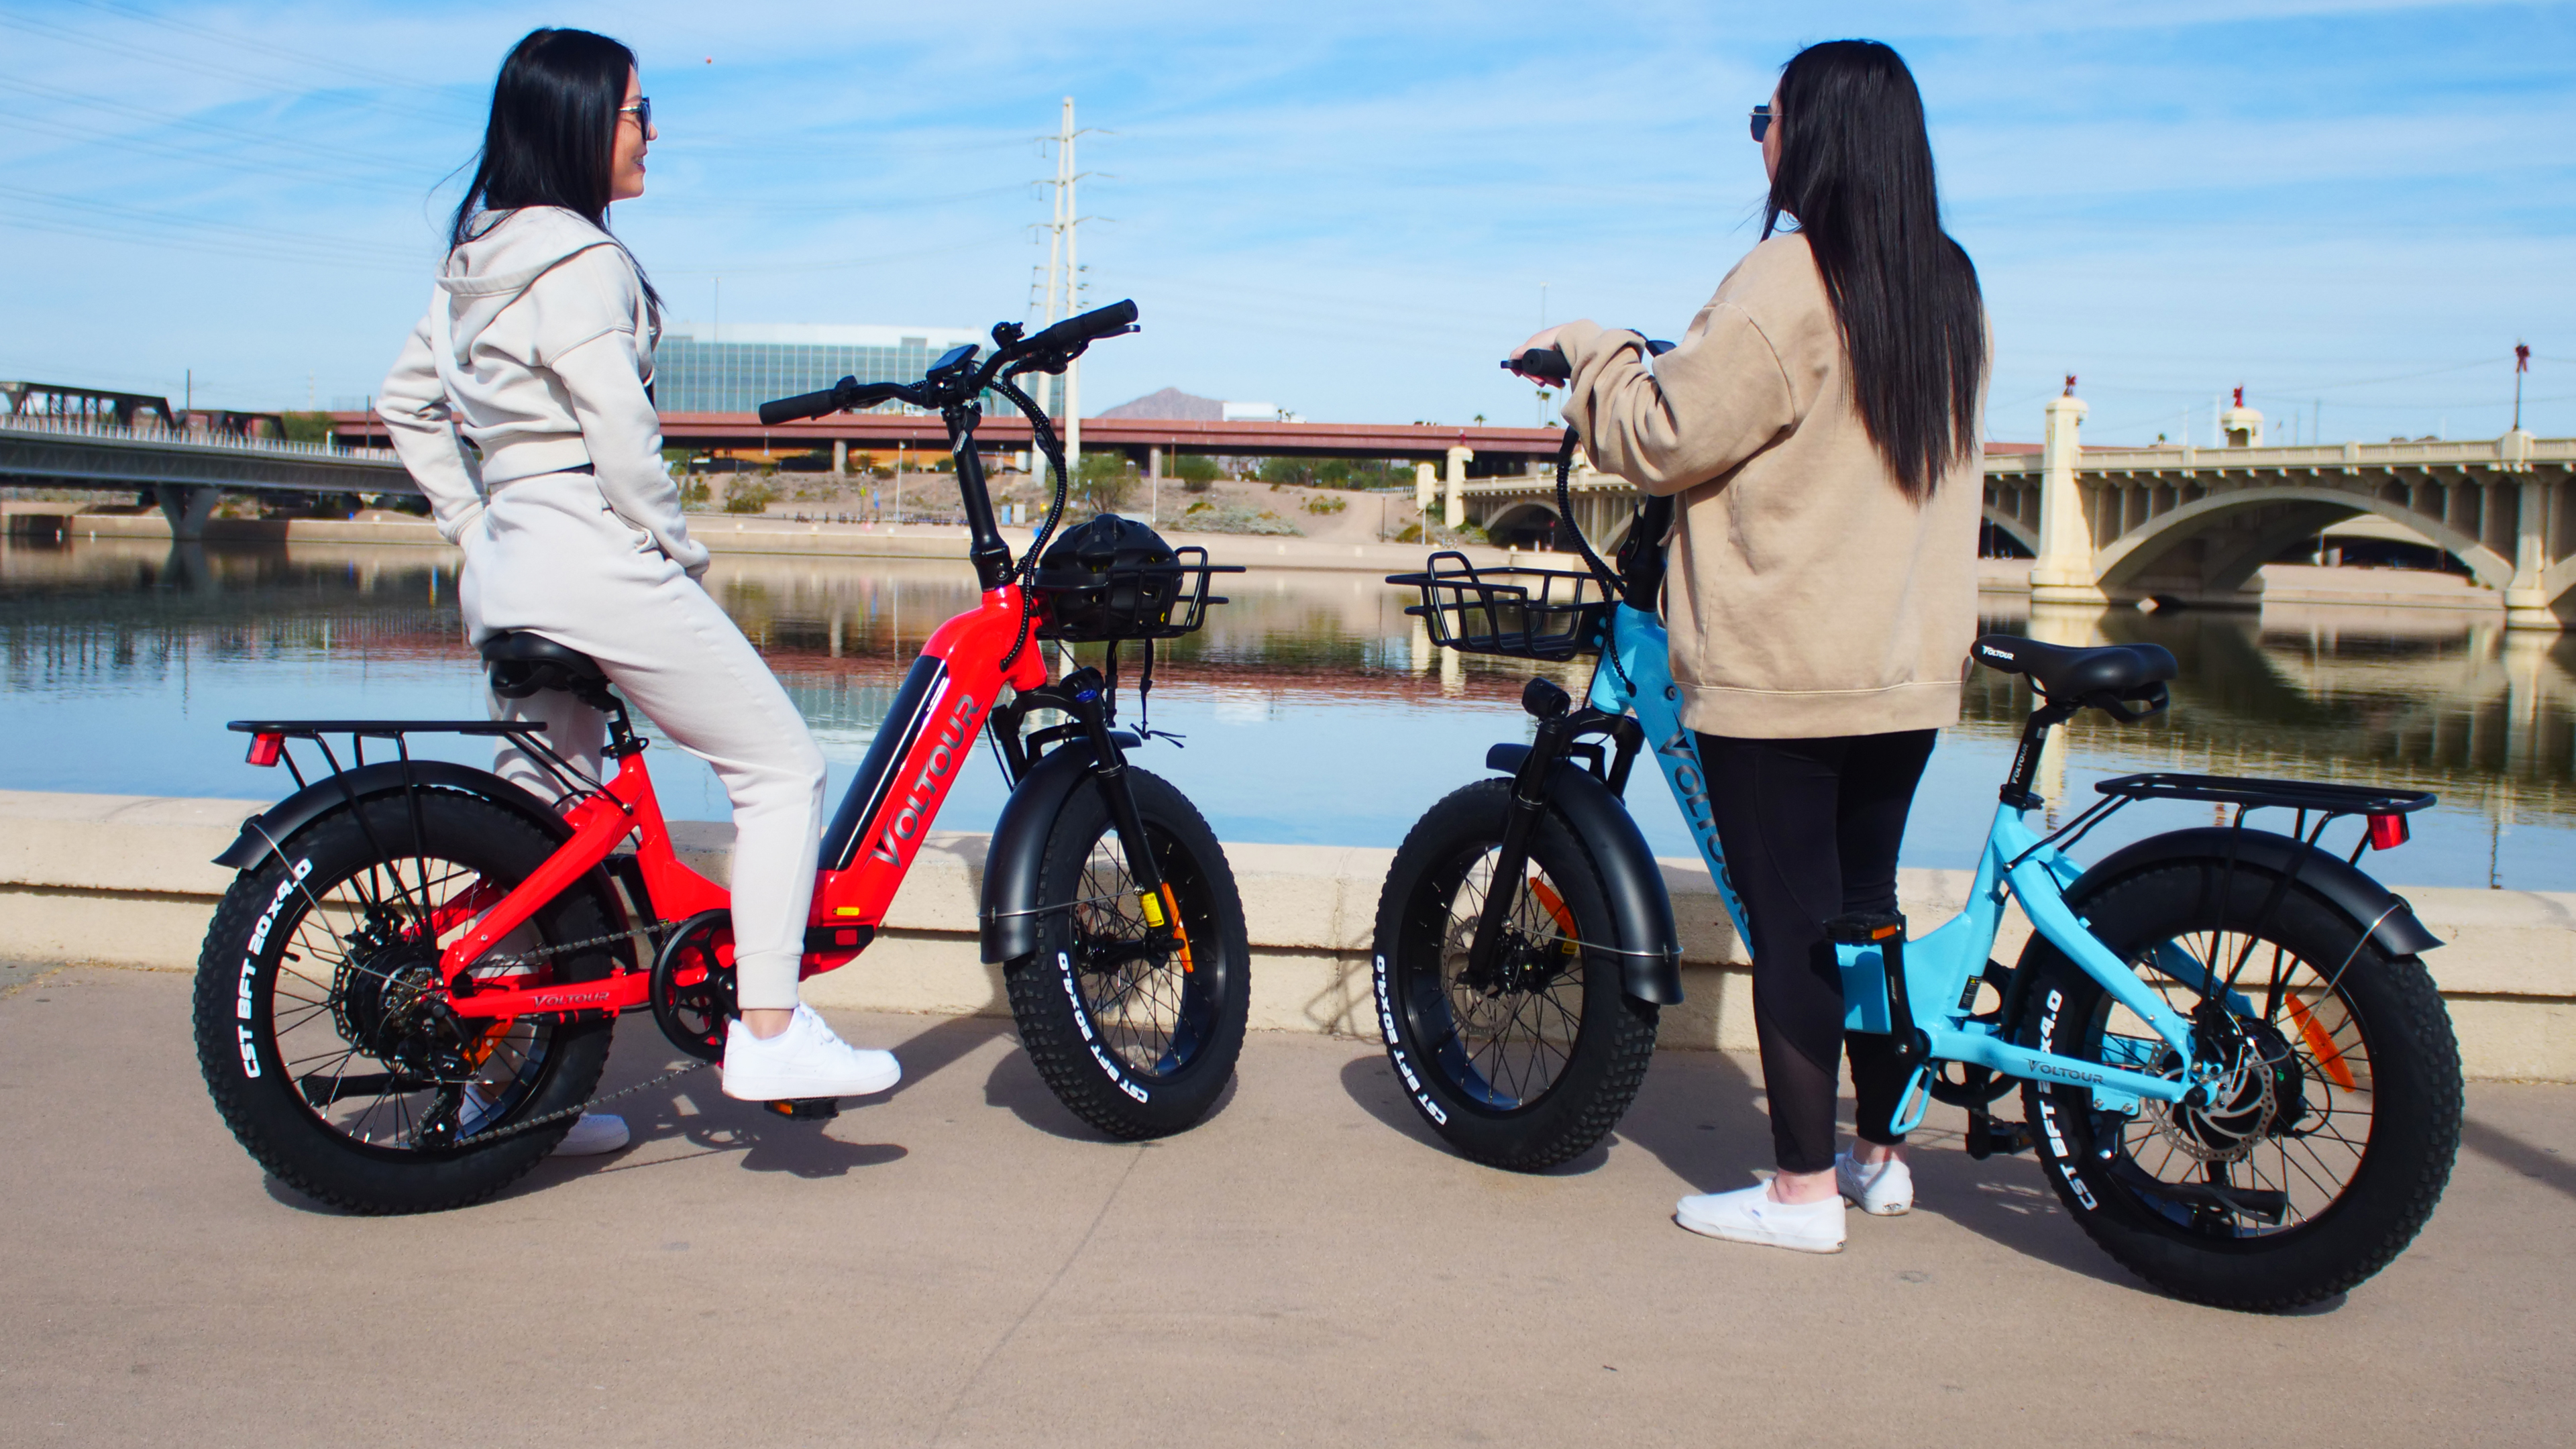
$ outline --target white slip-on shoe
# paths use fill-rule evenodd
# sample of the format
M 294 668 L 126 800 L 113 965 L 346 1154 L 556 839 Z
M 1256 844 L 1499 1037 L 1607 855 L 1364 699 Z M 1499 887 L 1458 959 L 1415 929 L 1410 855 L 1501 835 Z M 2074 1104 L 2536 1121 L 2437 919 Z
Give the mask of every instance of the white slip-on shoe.
M 1910 1169 L 1902 1160 L 1892 1158 L 1874 1165 L 1857 1162 L 1846 1152 L 1835 1157 L 1836 1183 L 1841 1196 L 1866 1214 L 1883 1216 L 1902 1215 L 1910 1210 L 1913 1197 Z
M 1812 1203 L 1786 1204 L 1770 1200 L 1765 1184 L 1734 1191 L 1683 1198 L 1676 1206 L 1675 1221 L 1689 1231 L 1725 1240 L 1782 1247 L 1796 1251 L 1827 1254 L 1841 1251 L 1845 1240 L 1844 1204 L 1839 1196 Z
M 756 1038 L 737 1017 L 730 1023 L 721 1073 L 724 1096 L 756 1102 L 861 1096 L 888 1091 L 901 1080 L 900 1066 L 891 1052 L 855 1048 L 840 1040 L 811 1007 L 799 1002 L 788 1029 L 769 1039 Z
M 552 1152 L 554 1156 L 572 1157 L 602 1155 L 619 1151 L 630 1142 L 630 1132 L 622 1117 L 616 1115 L 586 1113 L 578 1118 L 571 1129 Z

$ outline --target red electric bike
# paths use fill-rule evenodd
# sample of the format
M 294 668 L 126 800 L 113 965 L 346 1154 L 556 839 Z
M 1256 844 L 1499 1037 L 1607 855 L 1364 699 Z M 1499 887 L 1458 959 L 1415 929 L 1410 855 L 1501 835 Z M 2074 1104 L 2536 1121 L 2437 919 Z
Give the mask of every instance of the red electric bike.
M 302 1193 L 357 1212 L 436 1211 L 488 1198 L 541 1161 L 593 1098 L 618 1017 L 646 1010 L 692 1063 L 629 1092 L 718 1060 L 734 1002 L 728 895 L 675 854 L 627 711 L 590 657 L 520 631 L 481 646 L 494 691 L 508 698 L 564 689 L 607 716 L 604 781 L 548 745 L 542 724 L 510 721 L 240 721 L 254 765 L 286 764 L 302 789 L 249 822 L 218 862 L 241 871 L 212 920 L 197 975 L 195 1030 L 201 1067 L 218 1111 L 255 1160 Z M 1204 549 L 1172 550 L 1141 524 L 1104 515 L 1055 539 L 1067 492 L 1063 454 L 1046 416 L 1012 379 L 1062 369 L 1095 340 L 1134 330 L 1128 301 L 1025 336 L 1015 323 L 994 328 L 995 348 L 957 347 L 914 383 L 857 383 L 764 405 L 765 424 L 898 400 L 941 413 L 949 432 L 982 598 L 925 642 L 822 841 L 802 969 L 807 976 L 847 964 L 868 946 L 980 732 L 988 735 L 1014 788 L 989 843 L 978 916 L 983 960 L 1002 965 L 1020 1038 L 1049 1087 L 1085 1122 L 1124 1140 L 1185 1130 L 1208 1112 L 1232 1074 L 1248 1015 L 1248 946 L 1240 899 L 1223 851 L 1199 813 L 1174 786 L 1125 762 L 1144 736 L 1115 728 L 1118 648 L 1142 640 L 1148 685 L 1153 641 L 1195 630 L 1213 599 Z M 1054 505 L 1022 559 L 998 534 L 974 433 L 988 391 L 1021 409 L 1054 473 Z M 411 756 L 409 735 L 503 736 L 554 777 L 554 802 L 487 771 Z M 1050 683 L 1043 641 L 1107 643 L 1106 668 L 1079 667 Z M 835 1101 L 767 1103 L 787 1117 L 830 1117 Z M 309 781 L 288 742 L 307 742 L 325 768 Z

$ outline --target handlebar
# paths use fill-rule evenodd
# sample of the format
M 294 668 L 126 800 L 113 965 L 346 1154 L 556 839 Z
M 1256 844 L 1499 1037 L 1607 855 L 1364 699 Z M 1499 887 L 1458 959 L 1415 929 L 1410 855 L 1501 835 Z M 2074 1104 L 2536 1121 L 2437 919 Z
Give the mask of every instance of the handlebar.
M 1561 385 L 1570 382 L 1571 372 L 1569 361 L 1560 348 L 1531 349 L 1499 364 L 1503 369 L 1534 380 Z M 1660 356 L 1673 350 L 1676 345 L 1669 341 L 1646 339 L 1645 345 L 1650 356 Z
M 760 420 L 765 426 L 824 415 L 850 408 L 872 406 L 891 399 L 899 393 L 899 385 L 890 383 L 859 384 L 854 377 L 846 376 L 833 388 L 764 403 L 757 409 Z
M 1123 301 L 1063 320 L 1026 339 L 1018 346 L 1024 355 L 1035 355 L 1069 347 L 1077 353 L 1091 341 L 1136 330 L 1138 308 L 1132 299 Z
M 1562 384 L 1570 380 L 1571 373 L 1569 361 L 1561 350 L 1552 347 L 1544 349 L 1531 349 L 1500 364 L 1503 369 L 1527 377 L 1543 381 Z
M 1066 319 L 1024 338 L 1017 323 L 999 324 L 994 330 L 995 350 L 979 365 L 955 365 L 913 382 L 861 382 L 845 376 L 833 388 L 763 403 L 757 411 L 763 425 L 773 425 L 896 400 L 935 410 L 966 402 L 984 391 L 996 378 L 1030 372 L 1059 373 L 1096 340 L 1135 331 L 1138 308 L 1133 300 L 1125 300 Z

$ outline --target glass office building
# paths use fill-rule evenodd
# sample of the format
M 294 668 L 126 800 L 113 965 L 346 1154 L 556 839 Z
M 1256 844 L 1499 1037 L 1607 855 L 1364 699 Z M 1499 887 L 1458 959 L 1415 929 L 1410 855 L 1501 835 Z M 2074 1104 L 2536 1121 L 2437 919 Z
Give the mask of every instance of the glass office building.
M 952 346 L 970 342 L 990 346 L 988 335 L 968 329 L 885 326 L 735 325 L 703 329 L 684 322 L 669 324 L 655 351 L 654 399 L 662 413 L 753 413 L 763 401 L 826 389 L 847 375 L 863 381 L 907 381 L 920 377 L 932 361 Z

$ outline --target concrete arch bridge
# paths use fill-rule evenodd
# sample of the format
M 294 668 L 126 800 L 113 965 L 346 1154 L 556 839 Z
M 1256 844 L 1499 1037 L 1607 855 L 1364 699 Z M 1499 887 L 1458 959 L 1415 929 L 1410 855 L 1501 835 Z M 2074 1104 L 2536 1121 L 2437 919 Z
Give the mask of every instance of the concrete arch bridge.
M 2103 604 L 2161 597 L 2204 606 L 2259 607 L 2259 570 L 2339 522 L 2366 514 L 2385 519 L 2452 556 L 2494 597 L 2510 628 L 2558 629 L 2576 613 L 2576 439 L 2539 439 L 2519 430 L 2493 440 L 2264 446 L 2259 415 L 2242 407 L 2226 415 L 2231 446 L 2098 449 L 2081 447 L 2077 431 L 2086 405 L 2070 395 L 2050 401 L 2043 444 L 2037 450 L 1990 450 L 1984 462 L 1985 516 L 1994 534 L 2033 558 L 2030 579 L 2034 603 Z M 1528 475 L 1453 482 L 1451 522 L 1476 522 L 1498 543 L 1571 549 L 1561 534 L 1551 468 Z M 1576 522 L 1605 554 L 1621 539 L 1639 492 L 1625 482 L 1578 465 L 1570 487 Z

